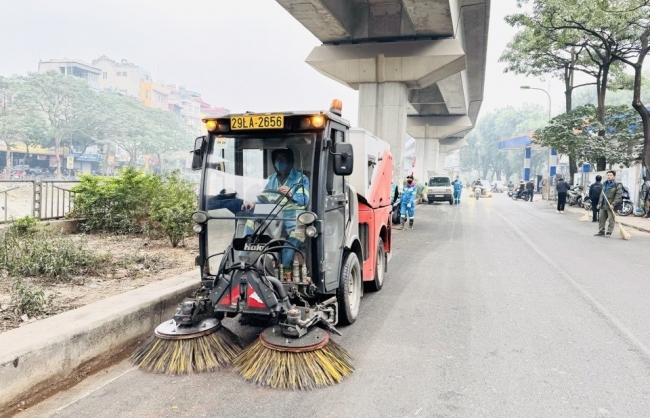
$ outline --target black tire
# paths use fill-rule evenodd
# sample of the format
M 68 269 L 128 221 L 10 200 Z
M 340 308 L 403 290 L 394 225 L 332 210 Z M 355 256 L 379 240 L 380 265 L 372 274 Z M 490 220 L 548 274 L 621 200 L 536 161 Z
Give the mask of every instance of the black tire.
M 623 202 L 623 206 L 621 210 L 616 211 L 619 216 L 623 216 L 624 217 L 629 215 L 634 212 L 634 206 L 629 202 Z
M 450 205 L 453 205 L 454 204 L 454 200 L 452 199 L 450 199 L 449 202 Z
M 433 200 L 432 199 L 428 199 L 428 204 L 432 204 L 433 202 Z
M 338 324 L 343 325 L 349 325 L 355 322 L 358 316 L 362 289 L 362 274 L 360 264 L 357 255 L 352 252 L 348 252 L 343 261 L 339 284 L 339 288 L 337 291 L 337 299 L 339 311 L 339 319 Z
M 400 222 L 400 214 L 399 210 L 397 211 L 393 211 L 392 216 L 392 220 L 391 218 L 392 224 L 399 224 Z
M 377 260 L 375 272 L 375 276 L 372 282 L 367 282 L 368 290 L 373 291 L 379 291 L 383 287 L 386 262 L 384 246 L 383 240 L 380 237 L 377 246 Z

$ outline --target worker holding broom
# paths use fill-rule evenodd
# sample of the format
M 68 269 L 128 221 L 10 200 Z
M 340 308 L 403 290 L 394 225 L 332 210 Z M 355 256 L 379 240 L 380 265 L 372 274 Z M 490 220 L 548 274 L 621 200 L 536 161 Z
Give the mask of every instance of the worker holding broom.
M 616 182 L 616 175 L 615 171 L 611 170 L 606 173 L 607 179 L 603 186 L 603 188 L 598 202 L 599 216 L 599 232 L 594 236 L 603 236 L 607 238 L 611 237 L 615 223 L 615 211 L 618 205 L 622 204 L 623 187 L 620 183 Z M 607 231 L 605 231 L 605 225 L 608 219 Z

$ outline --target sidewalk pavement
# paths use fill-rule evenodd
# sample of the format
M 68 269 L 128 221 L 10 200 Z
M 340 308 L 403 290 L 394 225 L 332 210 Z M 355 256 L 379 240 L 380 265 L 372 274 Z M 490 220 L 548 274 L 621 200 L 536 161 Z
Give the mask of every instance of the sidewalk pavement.
M 130 355 L 144 337 L 148 337 L 158 324 L 172 316 L 178 305 L 188 294 L 199 286 L 199 270 L 195 269 L 190 272 L 166 279 L 71 310 L 0 334 L 0 417 L 10 416 L 20 409 L 24 409 L 63 388 L 72 386 L 87 375 Z
M 636 217 L 632 215 L 628 215 L 627 217 L 617 216 L 617 219 L 623 226 L 650 233 L 650 219 L 646 218 Z M 580 207 L 570 206 L 567 204 L 565 207 L 565 212 L 583 215 L 588 212 L 591 221 L 592 212 Z M 533 203 L 538 204 L 543 204 L 557 208 L 557 201 L 552 201 L 542 200 L 540 195 L 535 195 Z

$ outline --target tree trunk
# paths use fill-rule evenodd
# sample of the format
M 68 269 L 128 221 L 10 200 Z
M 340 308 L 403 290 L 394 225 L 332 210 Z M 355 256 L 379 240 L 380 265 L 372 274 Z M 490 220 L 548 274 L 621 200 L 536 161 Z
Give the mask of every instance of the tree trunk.
M 607 89 L 609 68 L 611 64 L 607 64 L 603 65 L 599 87 L 597 87 L 598 103 L 597 118 L 601 125 L 605 126 L 606 113 L 605 106 L 605 101 Z M 597 159 L 597 171 L 601 171 L 606 170 L 606 157 L 601 157 Z M 606 130 L 602 129 L 598 131 L 598 136 L 605 136 Z
M 11 155 L 11 146 L 8 140 L 5 139 L 4 141 L 6 145 L 6 179 L 9 179 L 11 175 L 12 164 Z
M 574 89 L 574 71 L 573 67 L 565 66 L 565 112 L 568 113 L 572 110 L 572 93 Z M 577 167 L 575 155 L 575 151 L 568 154 L 569 160 L 570 182 L 574 185 L 574 177 L 577 172 Z M 571 60 L 572 66 L 576 59 L 575 52 L 575 47 L 571 52 Z
M 61 140 L 61 135 L 55 135 L 55 152 L 57 165 L 55 173 L 55 177 L 58 179 L 61 179 L 61 173 L 62 175 L 61 166 L 62 163 L 59 151 Z
M 648 37 L 650 34 L 646 33 L 641 39 L 642 44 L 642 48 L 634 68 L 634 85 L 632 106 L 639 114 L 642 121 L 643 133 L 644 137 L 643 148 L 641 156 L 643 166 L 646 167 L 646 170 L 650 168 L 650 115 L 645 105 L 641 100 L 642 72 L 645 57 L 650 51 L 648 44 Z

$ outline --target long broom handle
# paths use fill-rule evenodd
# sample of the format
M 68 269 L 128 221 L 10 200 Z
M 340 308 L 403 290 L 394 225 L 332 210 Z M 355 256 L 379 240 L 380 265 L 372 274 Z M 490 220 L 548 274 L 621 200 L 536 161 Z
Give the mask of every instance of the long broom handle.
M 605 198 L 607 204 L 611 210 L 614 217 L 614 219 L 615 223 L 619 223 L 616 216 L 616 212 L 614 208 L 609 202 L 605 193 L 603 193 L 603 197 Z M 620 224 L 619 225 L 620 227 Z

